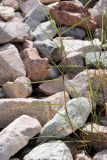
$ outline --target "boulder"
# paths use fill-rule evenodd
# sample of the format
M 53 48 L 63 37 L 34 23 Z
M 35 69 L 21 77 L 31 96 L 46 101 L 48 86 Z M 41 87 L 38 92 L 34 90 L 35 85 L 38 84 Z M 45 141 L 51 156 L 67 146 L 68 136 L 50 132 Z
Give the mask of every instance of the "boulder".
M 5 6 L 11 7 L 15 9 L 15 10 L 19 10 L 19 5 L 18 0 L 2 0 L 2 5 Z
M 91 104 L 87 98 L 81 97 L 79 98 L 75 98 L 67 102 L 55 115 L 51 120 L 44 125 L 39 136 L 38 141 L 39 142 L 41 142 L 46 139 L 58 139 L 63 138 L 69 135 L 84 125 L 89 115 L 92 111 L 92 107 Z
M 26 77 L 21 77 L 17 78 L 14 82 L 6 82 L 6 83 L 2 85 L 3 90 L 6 96 L 6 97 L 13 98 L 25 98 L 30 96 L 32 92 L 32 86 L 30 80 Z
M 15 16 L 14 9 L 11 7 L 0 6 L 0 18 L 1 18 L 6 21 L 8 21 L 8 20 L 13 18 Z
M 48 58 L 52 64 L 52 61 L 57 62 L 61 60 L 62 58 L 61 49 L 61 45 L 59 44 L 58 46 L 56 42 L 55 44 L 55 42 L 48 39 L 44 40 L 46 41 L 35 41 L 34 43 L 34 47 L 37 48 L 37 49 L 39 52 L 42 58 L 43 57 Z
M 103 126 L 95 123 L 88 123 L 90 124 L 86 124 L 82 129 L 82 133 L 81 133 L 83 140 L 88 141 L 88 144 L 92 146 L 95 150 L 100 151 L 102 149 L 106 149 L 107 147 L 107 126 Z
M 50 40 L 56 35 L 57 31 L 55 28 L 56 24 L 55 25 L 55 21 L 50 20 L 52 21 L 47 21 L 42 23 L 38 25 L 34 32 L 33 31 L 34 40 L 38 41 L 42 41 L 47 39 L 51 39 Z
M 105 101 L 107 98 L 107 84 L 106 86 L 107 80 L 106 78 L 107 74 L 107 70 L 104 71 L 99 69 L 100 70 L 96 70 L 92 69 L 90 70 L 85 70 L 78 74 L 71 80 L 65 80 L 65 89 L 69 94 L 70 96 L 76 98 L 74 97 L 81 96 L 79 97 L 83 96 L 87 97 L 95 102 L 99 105 L 104 105 Z
M 49 66 L 48 59 L 46 58 L 41 58 L 39 55 L 38 51 L 34 48 L 28 48 L 22 51 L 24 52 L 21 53 L 21 57 L 25 66 L 27 74 L 27 77 L 30 79 L 35 81 L 42 80 L 46 79 L 48 76 L 49 72 L 48 68 L 49 70 Z
M 1 65 L 0 70 L 0 83 L 4 83 L 8 81 L 13 81 L 18 77 L 25 76 L 26 74 L 25 68 L 23 63 L 20 57 L 19 53 L 17 49 L 14 45 L 10 44 L 7 44 L 0 47 L 0 67 Z
M 49 9 L 49 12 L 52 17 L 55 21 L 61 25 L 72 26 L 78 26 L 83 28 L 87 31 L 88 30 L 92 30 L 93 32 L 96 28 L 96 23 L 93 18 L 92 18 L 90 13 L 89 13 L 87 9 L 82 6 L 79 5 L 71 1 L 60 1 L 62 2 L 55 5 L 57 6 L 53 6 L 53 7 Z
M 73 158 L 69 149 L 62 141 L 50 141 L 52 142 L 45 143 L 40 145 L 36 147 L 29 153 L 24 157 L 24 160 L 44 160 L 42 159 L 46 160 L 44 159 L 51 160 L 51 159 L 58 160 L 73 160 Z
M 24 115 L 20 117 L 19 117 L 3 130 L 0 133 L 0 159 L 3 160 L 10 160 L 8 159 L 12 156 L 25 146 L 31 138 L 39 133 L 41 129 L 41 125 L 38 120 L 35 119 L 29 116 L 25 115 Z
M 65 102 L 65 97 L 67 102 L 69 100 L 69 96 L 68 93 L 65 92 L 65 96 L 64 97 L 64 92 L 60 92 L 58 93 L 53 95 L 48 97 L 48 98 L 39 99 L 33 98 L 18 98 L 14 99 L 10 98 L 11 99 L 6 98 L 4 99 L 0 99 L 0 128 L 4 128 L 5 127 L 14 120 L 20 116 L 24 114 L 31 116 L 38 119 L 41 123 L 42 125 L 49 121 L 49 119 L 53 118 L 53 117 L 64 104 Z
M 106 160 L 107 158 L 107 150 L 106 149 L 99 152 L 94 155 L 93 160 Z
M 6 22 L 1 22 L 0 25 L 0 34 L 1 32 L 0 37 L 0 44 L 3 44 L 9 42 L 22 42 L 27 39 L 31 40 L 32 39 L 32 35 L 30 29 L 28 25 L 21 22 L 12 22 L 4 23 Z

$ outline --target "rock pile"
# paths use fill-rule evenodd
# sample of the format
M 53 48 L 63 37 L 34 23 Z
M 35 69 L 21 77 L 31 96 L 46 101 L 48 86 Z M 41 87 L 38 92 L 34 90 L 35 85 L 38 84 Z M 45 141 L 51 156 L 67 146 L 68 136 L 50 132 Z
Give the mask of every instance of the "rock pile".
M 106 0 L 99 0 L 91 2 L 84 0 L 61 1 L 55 0 L 1 0 L 0 3 L 0 160 L 82 160 L 106 160 L 107 158 L 107 94 L 107 65 L 106 28 L 106 10 L 107 4 Z

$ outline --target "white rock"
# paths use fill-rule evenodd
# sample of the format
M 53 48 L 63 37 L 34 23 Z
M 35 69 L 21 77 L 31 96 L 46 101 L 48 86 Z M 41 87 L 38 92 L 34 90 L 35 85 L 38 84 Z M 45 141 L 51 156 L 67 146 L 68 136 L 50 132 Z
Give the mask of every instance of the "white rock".
M 4 83 L 8 81 L 13 81 L 18 77 L 25 76 L 26 74 L 25 68 L 23 63 L 20 57 L 19 53 L 17 49 L 14 45 L 10 44 L 7 44 L 1 47 L 0 48 L 0 67 L 1 65 L 0 70 L 0 83 Z
M 107 149 L 103 150 L 99 152 L 94 155 L 93 160 L 107 160 L 107 150 L 105 150 Z
M 32 91 L 32 86 L 30 80 L 26 77 L 21 77 L 17 78 L 14 82 L 6 82 L 6 83 L 2 85 L 3 90 L 6 96 L 6 97 L 13 98 L 25 98 L 31 95 Z
M 45 143 L 38 146 L 32 150 L 29 154 L 24 157 L 24 160 L 73 160 L 73 158 L 68 147 L 61 141 L 53 141 L 51 142 Z
M 0 17 L 5 20 L 7 21 L 8 20 L 14 17 L 15 16 L 14 9 L 11 7 L 0 6 Z
M 15 10 L 19 10 L 19 5 L 18 0 L 3 0 L 2 3 L 5 7 L 6 6 L 14 8 Z
M 38 142 L 42 142 L 42 139 L 43 141 L 45 136 L 45 139 L 48 138 L 56 139 L 63 138 L 70 134 L 76 130 L 84 125 L 89 115 L 92 111 L 92 107 L 88 99 L 83 97 L 79 97 L 81 98 L 75 98 L 69 101 L 68 102 L 65 107 L 62 107 L 51 120 L 44 125 L 42 129 L 39 137 Z M 66 113 L 66 109 L 67 107 L 67 111 Z
M 29 116 L 25 115 L 24 115 L 20 117 L 19 117 L 3 130 L 1 131 L 0 136 L 0 159 L 3 160 L 9 160 L 9 158 L 19 151 L 21 149 L 28 143 L 29 139 L 36 135 L 40 132 L 41 128 L 41 124 L 35 119 Z

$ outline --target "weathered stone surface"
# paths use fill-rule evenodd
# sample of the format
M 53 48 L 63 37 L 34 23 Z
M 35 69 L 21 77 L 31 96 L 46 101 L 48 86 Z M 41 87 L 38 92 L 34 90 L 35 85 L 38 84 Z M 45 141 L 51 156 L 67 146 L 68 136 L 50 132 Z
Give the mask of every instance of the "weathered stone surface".
M 82 137 L 85 141 L 88 140 L 90 145 L 94 147 L 92 148 L 94 148 L 99 151 L 102 149 L 106 149 L 107 147 L 107 126 L 102 126 L 98 124 L 92 123 L 88 123 L 90 124 L 86 124 L 86 126 L 81 130 L 83 130 L 82 135 Z
M 23 22 L 24 17 L 22 16 L 21 12 L 17 12 L 19 11 L 15 12 L 15 16 L 11 19 L 10 18 L 9 22 Z
M 0 88 L 0 98 L 5 98 L 5 95 L 2 88 Z
M 0 70 L 0 83 L 4 83 L 8 81 L 13 81 L 18 77 L 25 76 L 26 74 L 25 68 L 23 63 L 20 57 L 17 49 L 14 45 L 10 44 L 7 44 L 1 47 L 0 48 L 0 67 L 1 65 Z
M 0 6 L 0 18 L 1 18 L 7 21 L 15 16 L 14 9 L 11 7 Z
M 33 42 L 30 40 L 25 40 L 23 44 L 23 47 L 24 49 L 29 48 L 33 48 Z
M 99 152 L 94 155 L 93 160 L 107 160 L 107 150 L 103 150 Z
M 60 73 L 58 69 L 57 70 L 57 66 L 56 68 L 53 64 L 53 67 L 51 64 L 50 67 L 49 72 L 48 79 L 51 79 L 56 78 L 60 76 Z
M 6 6 L 14 8 L 15 10 L 19 10 L 19 5 L 18 0 L 3 0 L 2 3 L 5 7 Z
M 50 9 L 49 10 L 50 15 L 61 25 L 71 26 L 76 25 L 83 28 L 87 30 L 95 30 L 96 28 L 96 23 L 91 16 L 87 9 L 81 6 L 70 1 L 61 1 L 60 5 L 59 3 L 55 6 Z M 60 7 L 60 11 L 59 9 Z M 82 14 L 81 12 L 82 10 Z M 87 20 L 84 20 L 85 19 Z
M 64 26 L 62 27 L 61 28 L 62 36 L 66 37 L 70 36 L 75 38 L 76 39 L 81 39 L 85 38 L 86 34 L 84 30 L 81 28 L 76 27 L 71 29 L 68 28 L 70 27 Z
M 42 142 L 42 139 L 43 141 L 45 136 L 45 139 L 48 138 L 56 139 L 63 138 L 70 134 L 76 130 L 84 125 L 89 115 L 92 111 L 92 107 L 88 99 L 83 97 L 79 97 L 81 98 L 75 98 L 69 101 L 68 102 L 64 108 L 64 106 L 59 110 L 51 120 L 44 125 L 42 129 L 39 137 L 38 142 Z M 66 111 L 65 107 L 66 108 L 67 108 L 67 113 Z
M 1 44 L 9 42 L 22 42 L 27 39 L 32 39 L 32 35 L 30 29 L 28 25 L 21 22 L 9 22 L 7 23 L 4 22 L 0 23 L 0 44 Z
M 53 80 L 48 82 L 49 81 L 42 83 L 40 86 L 39 84 L 39 88 L 40 92 L 44 93 L 44 94 L 49 96 L 55 94 L 55 93 L 63 91 L 64 89 L 63 77 L 62 76 L 58 77 L 58 78 L 54 80 L 53 78 Z
M 49 73 L 49 66 L 48 59 L 46 58 L 41 58 L 39 55 L 38 51 L 34 48 L 28 48 L 24 50 L 23 51 L 21 54 L 21 56 L 25 66 L 27 74 L 27 77 L 29 77 L 29 79 L 37 81 L 35 80 L 43 80 L 47 78 Z
M 19 117 L 3 130 L 0 133 L 0 159 L 3 160 L 7 160 L 21 149 L 28 143 L 29 139 L 36 135 L 40 132 L 41 128 L 41 125 L 38 120 L 35 119 L 29 116 L 25 115 L 24 115 L 20 117 Z
M 62 141 L 50 141 L 52 142 L 45 143 L 38 146 L 32 150 L 29 154 L 24 157 L 24 160 L 44 160 L 42 159 L 46 160 L 44 159 L 50 160 L 54 159 L 55 160 L 73 160 L 73 158 L 69 149 Z
M 58 2 L 58 0 L 40 0 L 41 3 L 46 4 L 50 4 L 56 2 Z
M 103 28 L 96 28 L 94 35 L 95 35 L 95 38 L 98 38 L 101 41 L 104 40 L 104 35 L 103 35 L 104 34 L 104 31 Z M 102 37 L 103 36 L 103 37 Z
M 36 28 L 39 23 L 40 25 L 40 23 L 45 21 L 48 14 L 48 11 L 47 6 L 46 6 L 42 4 L 38 4 L 40 3 L 36 4 L 34 8 L 26 15 L 25 19 L 25 23 L 27 23 L 30 27 L 30 28 L 33 32 Z
M 17 78 L 14 82 L 6 82 L 6 83 L 2 85 L 3 90 L 6 96 L 6 97 L 13 98 L 25 98 L 30 96 L 32 92 L 32 86 L 30 80 L 26 77 L 21 77 Z
M 41 56 L 49 59 L 55 62 L 56 62 L 60 61 L 62 57 L 61 50 L 61 45 L 59 44 L 58 46 L 56 42 L 55 44 L 55 42 L 48 39 L 44 41 L 35 41 L 34 43 L 34 47 L 37 48 L 40 53 Z
M 38 25 L 35 31 L 33 32 L 34 40 L 37 40 L 40 41 L 38 40 L 42 41 L 47 39 L 51 39 L 50 40 L 55 36 L 57 32 L 54 25 L 56 25 L 54 20 L 50 21 L 47 21 Z
M 92 159 L 88 157 L 90 156 L 87 156 L 84 152 L 83 150 L 83 152 L 76 154 L 76 156 L 75 160 L 90 160 Z
M 71 97 L 84 96 L 90 98 L 94 101 L 99 105 L 104 105 L 105 101 L 107 98 L 107 84 L 106 86 L 107 80 L 106 78 L 107 74 L 107 70 L 104 71 L 99 69 L 100 70 L 96 70 L 93 69 L 89 70 L 85 70 L 82 72 L 78 74 L 71 80 L 69 80 L 65 81 L 65 86 L 66 90 L 70 95 Z M 90 84 L 92 88 L 92 92 L 90 90 Z M 95 94 L 96 96 L 93 97 L 92 93 Z M 97 96 L 95 93 L 97 92 Z
M 19 0 L 19 6 L 23 14 L 24 15 L 25 15 L 35 7 L 35 5 L 40 1 L 34 0 L 30 0 L 22 1 L 24 0 Z
M 8 99 L 0 99 L 0 128 L 3 128 L 13 121 L 15 119 L 24 114 L 31 116 L 38 119 L 41 123 L 41 124 L 45 124 L 49 119 L 53 118 L 53 117 L 58 110 L 64 105 L 65 101 L 64 92 L 60 92 L 47 98 L 41 99 L 30 98 L 26 98 Z M 70 100 L 69 99 L 68 93 L 66 93 L 66 101 Z

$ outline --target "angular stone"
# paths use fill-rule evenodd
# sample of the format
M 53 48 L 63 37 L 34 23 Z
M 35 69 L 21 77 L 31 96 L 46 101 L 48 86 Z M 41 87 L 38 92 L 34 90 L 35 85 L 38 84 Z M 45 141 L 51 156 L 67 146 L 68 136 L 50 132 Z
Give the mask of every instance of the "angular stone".
M 71 80 L 65 80 L 65 89 L 69 94 L 70 96 L 76 98 L 74 97 L 80 96 L 80 97 L 82 96 L 87 97 L 91 99 L 99 105 L 104 105 L 105 101 L 107 98 L 107 84 L 106 86 L 107 80 L 106 78 L 107 74 L 107 70 L 104 71 L 99 69 L 100 70 L 96 70 L 93 69 L 89 70 L 85 70 L 82 72 L 78 74 Z M 90 91 L 90 90 L 90 85 L 92 89 L 92 91 Z
M 13 81 L 18 77 L 25 76 L 26 74 L 25 68 L 23 63 L 20 57 L 19 53 L 17 49 L 14 45 L 10 44 L 7 44 L 1 47 L 0 48 L 0 67 L 1 65 L 0 70 L 0 83 L 4 83 L 8 81 Z
M 3 22 L 1 23 L 0 24 L 0 44 L 6 43 L 9 42 L 22 42 L 27 39 L 31 40 L 32 39 L 32 35 L 30 29 L 28 25 L 21 22 L 9 22 L 7 23 Z
M 63 106 L 65 102 L 65 98 L 66 96 L 66 101 L 70 100 L 69 99 L 69 97 L 68 93 L 65 93 L 65 97 L 64 96 L 64 92 L 60 92 L 47 98 L 41 99 L 30 98 L 26 98 L 8 99 L 0 99 L 0 128 L 3 128 L 13 121 L 15 119 L 24 114 L 31 116 L 38 119 L 41 123 L 41 124 L 45 124 L 49 119 L 53 118 L 53 117 L 58 110 Z
M 32 86 L 30 80 L 26 77 L 21 77 L 17 78 L 14 82 L 6 82 L 6 83 L 2 85 L 3 90 L 6 96 L 6 97 L 13 98 L 25 98 L 30 96 L 32 92 Z
M 50 40 L 55 36 L 57 32 L 55 28 L 56 24 L 55 25 L 55 21 L 51 20 L 52 21 L 47 21 L 38 25 L 36 29 L 33 33 L 34 37 L 34 40 L 40 41 L 38 40 L 42 41 L 47 39 L 51 39 Z
M 39 23 L 40 25 L 40 23 L 45 21 L 47 16 L 48 16 L 48 10 L 47 6 L 43 5 L 44 4 L 37 3 L 33 9 L 26 15 L 25 19 L 25 23 L 27 23 L 30 27 L 30 28 L 33 32 L 36 28 Z
M 93 160 L 107 160 L 107 150 L 103 150 L 99 152 L 94 155 Z
M 76 130 L 84 125 L 89 115 L 92 111 L 92 107 L 91 104 L 87 98 L 81 97 L 79 98 L 75 98 L 67 102 L 66 106 L 63 106 L 55 115 L 51 120 L 44 125 L 41 131 L 40 135 L 38 139 L 38 142 L 42 142 L 43 140 L 47 138 L 56 139 L 63 138 L 74 132 Z
M 55 5 L 57 6 L 53 6 L 53 7 L 49 9 L 49 12 L 52 17 L 55 21 L 61 25 L 72 26 L 76 25 L 77 26 L 84 28 L 86 30 L 93 30 L 93 32 L 96 28 L 96 23 L 93 18 L 92 18 L 90 13 L 89 13 L 87 8 L 81 6 L 73 2 L 69 1 L 60 1 L 62 2 Z M 60 6 L 60 11 L 59 9 Z
M 51 159 L 58 160 L 73 160 L 73 158 L 69 149 L 62 141 L 50 141 L 52 142 L 45 143 L 38 146 L 32 150 L 29 154 L 24 157 L 24 160 L 44 160 L 42 159 L 47 160 L 45 159 L 49 160 L 53 160 Z
M 74 39 L 81 39 L 85 38 L 86 34 L 84 30 L 81 28 L 75 27 L 71 29 L 69 27 L 65 26 L 64 26 L 62 27 L 61 28 L 62 36 L 66 37 L 70 37 L 69 36 L 76 38 Z
M 39 85 L 39 88 L 40 92 L 44 93 L 44 94 L 49 96 L 54 94 L 58 92 L 64 91 L 64 87 L 63 84 L 64 86 L 63 82 L 63 78 L 61 75 L 60 77 L 54 80 L 54 78 L 52 81 L 41 83 L 43 84 Z
M 0 16 L 3 20 L 7 21 L 15 16 L 14 9 L 11 7 L 0 6 Z
M 90 145 L 96 150 L 101 151 L 99 150 L 106 149 L 107 147 L 107 126 L 103 126 L 95 123 L 88 123 L 90 124 L 86 124 L 82 129 L 82 134 L 81 132 L 83 140 L 87 141 L 88 140 Z
M 28 143 L 29 139 L 36 135 L 40 132 L 41 128 L 42 128 L 41 125 L 38 120 L 35 119 L 29 116 L 25 115 L 24 115 L 20 117 L 19 117 L 3 130 L 0 133 L 0 159 L 3 160 L 7 160 L 21 149 Z
M 6 6 L 14 8 L 15 10 L 19 10 L 19 5 L 18 0 L 3 0 L 2 3 L 5 7 Z
M 53 65 L 54 66 L 50 65 L 49 73 L 48 78 L 48 79 L 52 79 L 56 78 L 60 76 L 60 72 L 59 72 L 58 68 Z
M 35 41 L 34 43 L 34 47 L 37 48 L 40 53 L 41 57 L 43 57 L 48 58 L 51 62 L 51 60 L 55 62 L 56 62 L 60 61 L 62 57 L 61 51 L 61 47 L 60 43 L 59 46 L 55 42 L 48 39 L 44 40 L 46 41 Z
M 47 78 L 49 73 L 49 66 L 48 59 L 46 58 L 41 58 L 39 55 L 39 54 L 35 48 L 28 48 L 24 50 L 23 51 L 21 54 L 21 56 L 25 66 L 27 74 L 27 77 L 29 77 L 29 79 L 37 81 L 38 80 L 43 80 Z

